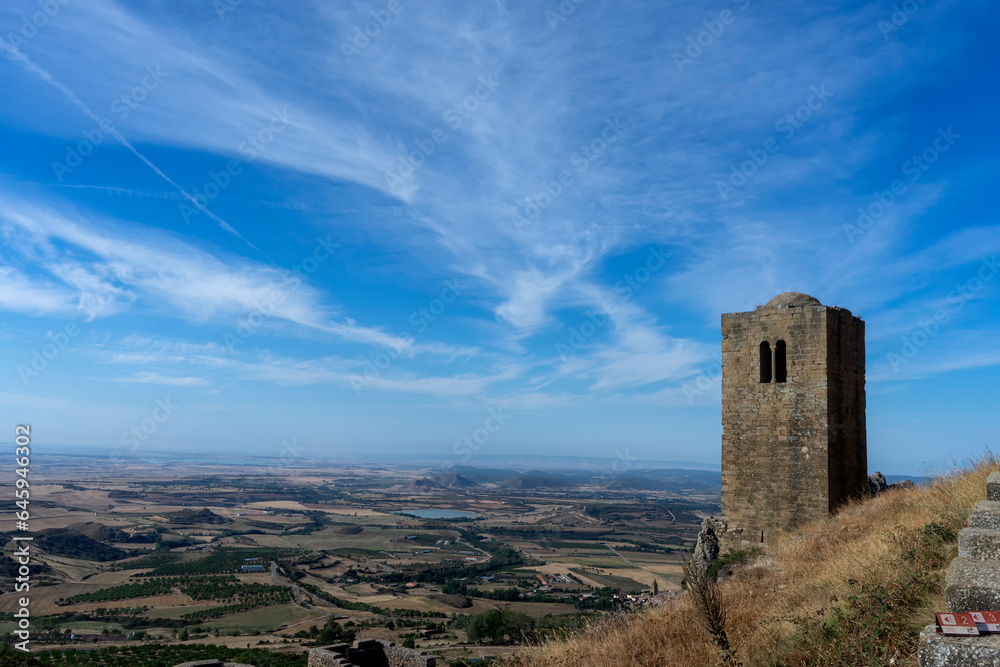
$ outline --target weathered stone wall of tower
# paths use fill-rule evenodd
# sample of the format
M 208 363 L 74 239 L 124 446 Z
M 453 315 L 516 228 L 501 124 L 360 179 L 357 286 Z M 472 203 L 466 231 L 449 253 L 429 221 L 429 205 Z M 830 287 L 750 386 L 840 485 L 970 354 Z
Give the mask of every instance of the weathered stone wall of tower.
M 742 529 L 744 541 L 759 541 L 774 533 L 795 528 L 805 522 L 828 515 L 832 508 L 862 488 L 868 474 L 864 436 L 864 324 L 844 309 L 826 307 L 805 294 L 784 304 L 763 306 L 751 312 L 722 315 L 722 397 L 723 401 L 722 486 L 722 509 L 730 528 Z M 771 382 L 761 382 L 760 343 L 767 340 L 773 357 L 778 341 L 784 341 L 787 358 L 787 381 L 778 383 L 773 364 Z
M 862 494 L 867 488 L 867 452 L 865 410 L 866 406 L 864 322 L 843 308 L 827 308 L 827 359 L 829 406 L 828 419 L 829 425 L 830 483 L 829 498 L 831 511 L 851 498 Z

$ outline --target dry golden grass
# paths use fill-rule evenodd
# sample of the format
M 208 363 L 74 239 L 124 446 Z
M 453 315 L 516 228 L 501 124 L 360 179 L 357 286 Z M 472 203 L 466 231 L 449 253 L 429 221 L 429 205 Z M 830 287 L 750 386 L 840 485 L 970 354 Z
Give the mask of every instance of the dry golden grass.
M 802 631 L 804 619 L 828 619 L 831 608 L 842 604 L 862 586 L 903 580 L 914 566 L 903 557 L 915 536 L 933 521 L 957 530 L 966 524 L 974 503 L 985 498 L 986 477 L 1000 468 L 999 461 L 990 454 L 957 472 L 940 477 L 932 485 L 888 492 L 874 499 L 850 503 L 830 519 L 812 523 L 796 534 L 773 541 L 765 558 L 740 570 L 721 586 L 727 614 L 726 632 L 744 667 L 814 664 L 824 646 L 789 640 Z M 631 616 L 610 617 L 566 640 L 549 642 L 507 658 L 503 664 L 512 667 L 574 667 L 693 666 L 721 664 L 721 657 L 701 625 L 688 595 L 683 595 L 657 608 Z M 943 608 L 943 592 L 932 584 L 927 595 L 908 608 L 897 610 L 902 624 L 914 636 L 905 641 L 894 665 L 915 665 L 915 634 L 933 619 L 933 610 Z M 943 574 L 946 561 L 931 574 Z

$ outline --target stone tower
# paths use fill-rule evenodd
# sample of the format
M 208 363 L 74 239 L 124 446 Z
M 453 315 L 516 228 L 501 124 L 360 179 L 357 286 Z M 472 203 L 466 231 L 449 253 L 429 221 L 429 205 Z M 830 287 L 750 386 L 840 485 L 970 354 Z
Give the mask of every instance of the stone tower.
M 722 314 L 722 511 L 730 529 L 741 529 L 743 542 L 766 542 L 768 536 L 830 514 L 840 503 L 862 494 L 867 487 L 867 458 L 865 408 L 865 359 L 864 322 L 846 309 L 822 305 L 816 298 L 797 292 L 782 293 L 753 312 Z

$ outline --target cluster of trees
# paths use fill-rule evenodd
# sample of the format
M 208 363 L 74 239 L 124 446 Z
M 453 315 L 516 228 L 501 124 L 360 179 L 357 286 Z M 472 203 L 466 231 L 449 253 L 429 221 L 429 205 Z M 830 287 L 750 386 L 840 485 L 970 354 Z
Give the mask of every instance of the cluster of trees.
M 475 616 L 453 618 L 454 626 L 465 630 L 470 642 L 493 645 L 506 645 L 519 642 L 538 642 L 555 638 L 563 638 L 584 629 L 593 618 L 594 614 L 582 614 L 554 616 L 550 614 L 538 619 L 533 619 L 525 614 L 509 609 L 489 611 Z
M 463 531 L 463 537 L 465 541 L 490 554 L 492 558 L 488 561 L 469 564 L 459 563 L 442 563 L 429 566 L 425 563 L 416 563 L 399 566 L 400 572 L 378 574 L 378 580 L 388 582 L 418 581 L 424 583 L 445 584 L 453 579 L 465 577 L 477 577 L 505 569 L 514 568 L 529 564 L 518 551 L 490 540 L 484 540 L 472 531 Z
M 66 599 L 60 599 L 59 604 L 64 605 L 86 602 L 114 601 L 167 594 L 176 589 L 196 600 L 219 600 L 246 599 L 285 590 L 283 587 L 256 583 L 244 583 L 232 575 L 209 575 L 202 576 L 159 577 L 141 580 L 92 592 L 79 594 Z
M 523 596 L 515 586 L 507 589 L 498 589 L 490 591 L 485 591 L 475 588 L 471 589 L 469 594 L 473 597 L 490 599 L 494 600 L 514 602 L 527 598 L 531 596 Z
M 159 578 L 150 580 L 114 586 L 96 591 L 75 595 L 65 599 L 61 598 L 56 602 L 60 605 L 68 605 L 86 602 L 114 601 L 166 594 L 172 591 L 175 584 L 173 580 Z
M 281 592 L 287 590 L 285 587 L 254 582 L 249 584 L 241 582 L 234 576 L 228 577 L 206 577 L 186 582 L 182 582 L 180 591 L 196 600 L 228 600 L 236 598 L 243 599 Z
M 298 535 L 310 534 L 323 529 L 332 521 L 326 512 L 318 511 L 308 511 L 303 513 L 311 522 L 303 526 L 295 526 L 295 533 Z
M 256 608 L 292 601 L 293 597 L 290 589 L 278 586 L 263 586 L 263 588 L 274 590 L 263 591 L 246 597 L 241 596 L 239 602 L 232 604 L 205 609 L 181 615 L 181 619 L 198 620 L 205 620 L 247 611 Z
M 352 643 L 355 638 L 355 633 L 353 629 L 343 627 L 331 617 L 317 634 L 316 645 L 321 646 L 340 643 Z
M 143 645 L 105 648 L 96 650 L 78 650 L 74 649 L 36 652 L 27 655 L 14 649 L 8 643 L 0 646 L 0 665 L 23 665 L 27 667 L 74 667 L 78 666 L 125 667 L 160 667 L 192 661 L 214 659 L 255 665 L 259 667 L 307 667 L 307 654 L 276 653 L 259 649 L 238 649 L 212 645 Z
M 267 561 L 273 560 L 278 561 L 290 559 L 302 554 L 304 550 L 270 547 L 259 548 L 218 548 L 210 551 L 196 561 L 189 560 L 189 555 L 180 553 L 158 553 L 148 555 L 128 564 L 128 569 L 140 569 L 153 568 L 150 572 L 131 575 L 135 577 L 151 577 L 189 575 L 223 574 L 238 570 L 244 563 L 244 559 L 251 557 L 260 557 Z
M 534 629 L 534 620 L 525 614 L 506 608 L 501 610 L 493 609 L 482 614 L 456 619 L 456 625 L 466 631 L 469 641 L 482 644 L 499 645 L 506 645 L 526 641 L 531 637 Z

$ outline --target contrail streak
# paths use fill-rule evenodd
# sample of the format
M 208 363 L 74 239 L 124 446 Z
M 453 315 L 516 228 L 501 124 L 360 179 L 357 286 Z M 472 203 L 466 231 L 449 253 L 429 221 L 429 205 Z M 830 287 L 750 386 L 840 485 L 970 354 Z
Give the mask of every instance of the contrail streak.
M 9 59 L 24 66 L 28 71 L 37 76 L 57 89 L 72 103 L 86 115 L 100 125 L 101 119 L 77 96 L 67 87 L 56 79 L 46 70 L 35 63 L 15 47 L 0 38 L 0 47 Z M 137 150 L 113 125 L 109 133 L 163 179 L 173 186 L 189 201 L 196 207 L 218 223 L 222 229 L 242 240 L 255 250 L 260 251 L 247 240 L 228 223 L 210 211 L 189 194 L 177 183 L 170 178 L 151 161 Z

